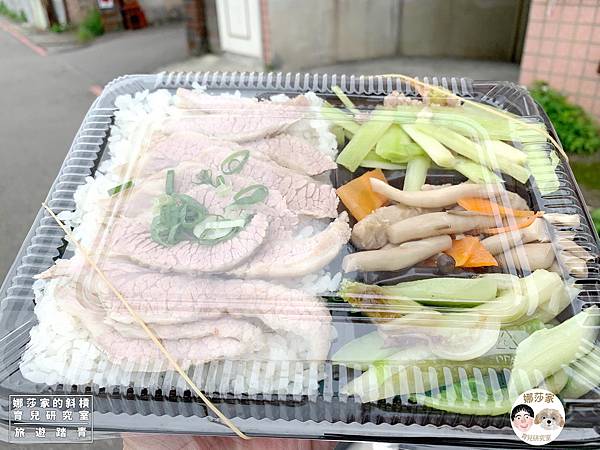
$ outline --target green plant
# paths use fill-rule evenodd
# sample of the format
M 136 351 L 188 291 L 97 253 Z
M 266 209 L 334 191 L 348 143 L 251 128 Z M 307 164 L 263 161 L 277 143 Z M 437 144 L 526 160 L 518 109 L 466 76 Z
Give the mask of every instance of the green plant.
M 63 25 L 58 23 L 55 23 L 51 26 L 50 31 L 57 33 L 61 33 L 65 31 L 66 31 L 67 27 Z
M 96 37 L 100 36 L 104 33 L 104 29 L 102 21 L 100 12 L 95 9 L 91 9 L 88 13 L 82 22 L 79 24 L 77 33 L 78 39 L 82 42 L 88 42 Z
M 19 22 L 26 22 L 27 18 L 23 10 L 21 10 L 18 12 L 12 10 L 2 1 L 0 1 L 0 15 L 5 16 L 14 21 Z
M 566 151 L 571 153 L 590 154 L 600 150 L 600 127 L 593 117 L 588 114 L 579 106 L 572 103 L 563 95 L 559 92 L 553 89 L 545 82 L 541 81 L 535 82 L 530 90 L 532 96 L 545 110 L 553 124 Z
M 596 208 L 598 209 L 594 209 L 591 213 L 591 216 L 594 223 L 596 229 L 599 234 L 600 234 L 600 208 Z

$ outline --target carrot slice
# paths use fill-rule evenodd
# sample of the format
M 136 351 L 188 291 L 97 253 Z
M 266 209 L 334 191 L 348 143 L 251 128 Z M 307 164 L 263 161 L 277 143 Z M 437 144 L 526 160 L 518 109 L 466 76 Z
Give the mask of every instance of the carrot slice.
M 387 183 L 387 181 L 381 169 L 375 169 L 364 174 L 347 183 L 336 190 L 338 196 L 348 210 L 357 220 L 361 220 L 376 209 L 386 204 L 389 200 L 384 196 L 374 192 L 371 187 L 370 178 L 376 178 Z
M 456 267 L 461 267 L 468 261 L 472 254 L 475 247 L 479 241 L 476 237 L 472 236 L 466 236 L 461 239 L 456 239 L 452 241 L 452 247 L 444 253 L 454 258 Z
M 457 203 L 466 210 L 475 212 L 486 215 L 499 215 L 503 216 L 528 217 L 534 215 L 534 211 L 516 210 L 503 207 L 503 206 L 489 200 L 481 198 L 464 198 L 458 200 Z
M 542 216 L 544 212 L 537 212 L 531 216 L 526 218 L 523 220 L 517 222 L 516 225 L 510 225 L 502 227 L 491 228 L 484 230 L 484 233 L 489 234 L 494 234 L 505 233 L 513 231 L 530 226 L 535 220 L 537 218 Z
M 493 256 L 483 245 L 478 239 L 471 255 L 466 263 L 462 267 L 468 268 L 485 267 L 494 266 L 498 266 L 498 263 Z

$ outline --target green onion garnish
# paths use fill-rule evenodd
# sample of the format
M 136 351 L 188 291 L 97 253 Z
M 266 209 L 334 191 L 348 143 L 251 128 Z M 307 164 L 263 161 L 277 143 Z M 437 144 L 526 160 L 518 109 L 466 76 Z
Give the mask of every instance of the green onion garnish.
M 168 170 L 167 173 L 166 180 L 166 184 L 165 191 L 167 195 L 169 195 L 173 194 L 174 190 L 174 170 Z
M 242 150 L 232 154 L 225 159 L 221 164 L 221 170 L 224 174 L 229 175 L 239 173 L 243 168 L 247 161 L 249 157 L 249 150 Z
M 268 194 L 268 189 L 264 185 L 260 185 L 251 185 L 241 190 L 235 194 L 234 199 L 234 203 L 238 205 L 250 205 L 255 204 L 261 202 L 265 200 Z
M 120 192 L 121 192 L 128 189 L 132 187 L 134 183 L 133 182 L 132 180 L 127 181 L 127 182 L 112 188 L 107 191 L 109 195 L 109 196 L 113 196 Z

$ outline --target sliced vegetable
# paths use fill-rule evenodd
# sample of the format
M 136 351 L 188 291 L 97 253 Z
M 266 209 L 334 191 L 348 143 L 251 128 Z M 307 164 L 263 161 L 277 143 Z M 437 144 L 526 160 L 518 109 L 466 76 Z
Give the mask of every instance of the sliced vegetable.
M 408 298 L 425 305 L 451 307 L 471 307 L 495 299 L 497 292 L 497 281 L 490 278 L 452 278 L 433 278 L 400 283 L 395 285 L 383 286 L 378 287 L 378 291 L 381 295 L 391 299 L 398 298 Z
M 475 243 L 467 260 L 462 266 L 466 268 L 489 267 L 494 267 L 498 266 L 498 263 L 492 254 L 488 252 L 478 239 L 476 243 Z
M 479 241 L 476 237 L 472 236 L 466 236 L 461 239 L 454 239 L 452 242 L 452 247 L 448 250 L 445 253 L 454 258 L 457 267 L 462 267 L 469 259 L 473 253 L 476 245 Z
M 431 160 L 426 156 L 419 157 L 415 157 L 408 162 L 405 177 L 403 189 L 405 191 L 420 191 L 425 183 L 427 172 L 430 166 Z
M 375 169 L 364 174 L 359 177 L 352 180 L 336 190 L 338 196 L 348 210 L 356 220 L 361 220 L 373 211 L 387 203 L 386 197 L 373 191 L 370 180 L 375 179 L 387 184 L 385 177 L 381 169 Z
M 426 155 L 419 145 L 415 143 L 399 125 L 395 124 L 390 126 L 385 133 L 377 143 L 374 151 L 381 157 L 396 163 L 406 163 L 416 157 Z
M 490 140 L 484 142 L 484 148 L 491 150 L 495 154 L 496 158 L 505 158 L 511 161 L 516 164 L 523 165 L 527 162 L 527 154 L 524 152 L 506 143 L 499 140 Z
M 378 155 L 372 149 L 363 160 L 360 165 L 361 167 L 368 168 L 388 170 L 402 170 L 406 169 L 406 164 L 400 164 L 394 163 L 383 158 Z
M 462 174 L 470 180 L 471 182 L 480 184 L 489 183 L 503 183 L 502 178 L 486 167 L 468 159 L 460 157 L 455 157 L 456 161 L 454 167 L 454 169 Z
M 450 168 L 454 167 L 455 159 L 451 152 L 435 139 L 419 130 L 415 125 L 409 125 L 407 124 L 402 126 L 404 130 L 428 155 L 438 166 L 443 167 Z
M 108 194 L 109 196 L 113 196 L 132 187 L 133 187 L 134 183 L 131 179 L 125 183 L 116 186 L 108 190 Z
M 515 396 L 538 385 L 547 377 L 589 353 L 594 347 L 594 343 L 598 334 L 600 319 L 598 307 L 592 306 L 553 328 L 540 330 L 536 332 L 520 343 L 516 351 L 514 363 L 509 384 L 509 392 L 511 396 Z
M 336 162 L 345 167 L 352 172 L 356 171 L 362 161 L 383 135 L 392 124 L 393 119 L 389 111 L 375 110 L 371 115 L 370 120 L 363 124 L 350 141 L 338 156 Z
M 530 216 L 518 221 L 514 224 L 509 225 L 501 227 L 489 228 L 483 231 L 487 234 L 491 234 L 506 233 L 520 229 L 528 227 L 533 224 L 533 223 L 537 217 L 540 217 L 544 214 L 541 212 L 537 212 Z
M 490 200 L 482 198 L 472 198 L 463 198 L 458 200 L 457 204 L 466 210 L 488 215 L 500 215 L 505 217 L 509 216 L 522 217 L 529 217 L 535 214 L 533 211 L 520 210 L 516 210 L 502 206 Z
M 560 393 L 561 397 L 567 399 L 576 399 L 581 397 L 591 390 L 600 390 L 600 347 L 595 347 L 590 352 L 572 362 L 569 367 L 565 370 L 569 376 L 566 386 Z
M 347 109 L 353 113 L 353 114 L 358 115 L 360 114 L 360 111 L 356 108 L 352 102 L 339 86 L 333 86 L 332 88 L 332 92 L 336 94 L 336 95 L 341 101 Z
M 352 365 L 352 367 L 368 367 L 368 365 L 380 360 L 387 358 L 397 352 L 397 349 L 384 345 L 384 338 L 378 331 L 374 331 L 352 340 L 343 346 L 331 356 L 331 361 L 335 363 L 347 365 Z
M 360 128 L 360 125 L 354 121 L 353 117 L 345 112 L 328 104 L 324 104 L 321 109 L 321 114 L 323 118 L 330 121 L 334 124 L 342 128 L 347 132 L 352 134 L 356 134 Z

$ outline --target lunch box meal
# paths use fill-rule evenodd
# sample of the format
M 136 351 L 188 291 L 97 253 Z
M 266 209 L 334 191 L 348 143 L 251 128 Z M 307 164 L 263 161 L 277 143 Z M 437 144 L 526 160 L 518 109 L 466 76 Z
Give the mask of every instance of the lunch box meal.
M 434 443 L 444 430 L 446 442 L 521 442 L 509 427 L 514 400 L 529 389 L 546 389 L 565 404 L 566 426 L 553 445 L 576 445 L 600 441 L 597 430 L 600 363 L 598 292 L 598 241 L 582 196 L 550 122 L 524 89 L 511 83 L 439 78 L 417 80 L 399 75 L 364 77 L 231 73 L 166 74 L 122 77 L 108 85 L 92 107 L 1 291 L 2 414 L 6 421 L 9 394 L 82 393 L 94 396 L 94 430 L 268 436 Z

